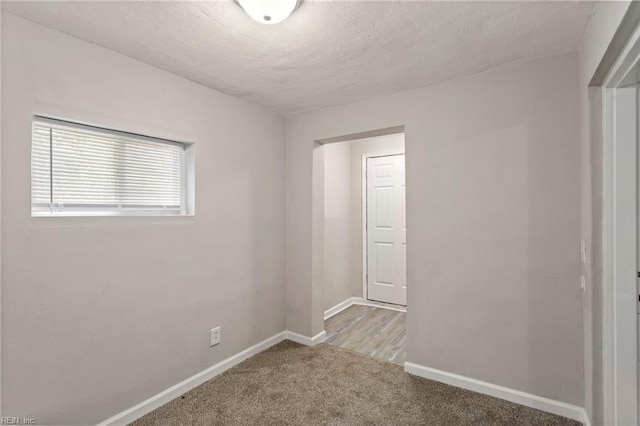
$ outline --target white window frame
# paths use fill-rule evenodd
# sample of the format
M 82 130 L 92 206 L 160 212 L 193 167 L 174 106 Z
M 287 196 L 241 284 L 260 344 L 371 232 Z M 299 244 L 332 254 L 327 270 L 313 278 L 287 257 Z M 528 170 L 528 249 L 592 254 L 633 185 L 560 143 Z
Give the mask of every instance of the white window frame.
M 132 132 L 83 123 L 36 114 L 32 118 L 32 129 L 35 122 L 45 123 L 105 134 L 129 137 L 161 144 L 170 144 L 180 146 L 185 150 L 182 159 L 181 205 L 179 209 L 174 207 L 144 206 L 146 205 L 137 206 L 133 205 L 125 207 L 115 205 L 72 204 L 46 203 L 34 204 L 31 195 L 31 217 L 80 217 L 103 216 L 190 216 L 194 216 L 193 183 L 195 173 L 191 170 L 194 166 L 193 155 L 193 143 L 154 137 Z M 30 141 L 33 145 L 33 134 Z

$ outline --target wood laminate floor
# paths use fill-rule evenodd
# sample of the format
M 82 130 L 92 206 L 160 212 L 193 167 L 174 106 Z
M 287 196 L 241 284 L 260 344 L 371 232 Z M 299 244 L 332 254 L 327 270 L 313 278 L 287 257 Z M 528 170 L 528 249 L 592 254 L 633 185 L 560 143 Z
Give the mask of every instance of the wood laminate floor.
M 360 305 L 353 305 L 325 321 L 325 330 L 327 334 L 326 344 L 343 348 L 380 358 L 402 365 L 406 359 L 406 313 L 382 308 Z

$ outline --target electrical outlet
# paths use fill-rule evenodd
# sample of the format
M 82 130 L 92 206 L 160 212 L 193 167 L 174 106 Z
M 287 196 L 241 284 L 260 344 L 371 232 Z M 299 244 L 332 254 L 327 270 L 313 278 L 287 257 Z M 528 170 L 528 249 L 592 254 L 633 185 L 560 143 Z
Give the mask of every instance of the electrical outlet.
M 221 335 L 220 330 L 221 332 L 220 327 L 217 327 L 210 330 L 210 346 L 214 346 L 220 343 Z
M 586 287 L 586 280 L 583 274 L 581 277 L 581 288 L 584 294 L 587 290 Z
M 580 242 L 580 249 L 581 261 L 582 263 L 586 263 L 586 247 L 585 242 L 586 241 L 582 240 Z

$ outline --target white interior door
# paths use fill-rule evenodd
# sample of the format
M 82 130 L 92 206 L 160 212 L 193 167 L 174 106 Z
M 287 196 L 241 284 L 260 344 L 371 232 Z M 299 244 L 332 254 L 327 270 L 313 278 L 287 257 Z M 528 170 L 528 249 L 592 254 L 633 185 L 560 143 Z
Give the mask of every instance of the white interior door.
M 393 155 L 389 156 L 367 158 L 367 295 L 367 299 L 372 300 L 402 305 L 406 305 L 406 225 L 405 202 L 405 155 Z

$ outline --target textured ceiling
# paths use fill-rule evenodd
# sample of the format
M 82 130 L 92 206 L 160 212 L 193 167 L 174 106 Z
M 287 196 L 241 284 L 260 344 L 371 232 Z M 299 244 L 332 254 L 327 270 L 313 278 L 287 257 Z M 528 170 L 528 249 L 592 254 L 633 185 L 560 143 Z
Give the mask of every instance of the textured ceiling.
M 428 85 L 456 77 L 484 71 L 517 60 L 577 51 L 594 5 L 590 2 L 389 2 L 317 1 L 305 0 L 289 19 L 280 24 L 268 26 L 253 22 L 235 2 L 75 2 L 61 1 L 39 2 L 1 2 L 4 9 L 41 24 L 63 31 L 229 94 L 245 98 L 285 115 L 359 100 L 375 96 Z

